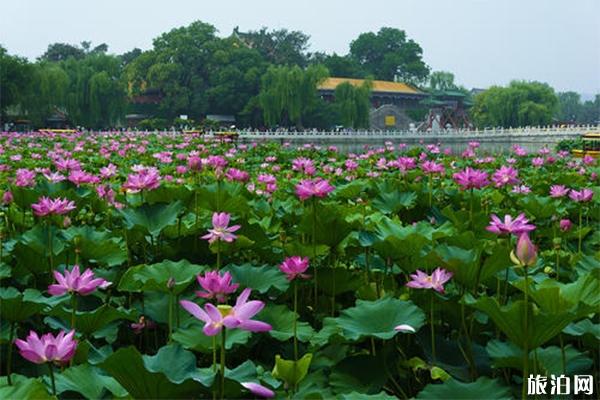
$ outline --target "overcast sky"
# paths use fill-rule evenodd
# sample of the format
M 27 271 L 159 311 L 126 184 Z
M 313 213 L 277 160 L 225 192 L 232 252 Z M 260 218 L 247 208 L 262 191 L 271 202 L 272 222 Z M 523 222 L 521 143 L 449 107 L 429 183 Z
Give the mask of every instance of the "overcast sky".
M 457 82 L 468 87 L 484 88 L 494 84 L 506 84 L 513 79 L 537 80 L 547 82 L 559 91 L 573 90 L 587 94 L 600 92 L 600 0 L 300 0 L 187 0 L 154 1 L 150 0 L 12 0 L 2 0 L 0 7 L 0 41 L 9 51 L 33 59 L 43 53 L 50 42 L 78 43 L 89 39 L 93 44 L 108 43 L 110 52 L 121 53 L 136 47 L 149 50 L 153 38 L 166 31 L 199 20 L 213 24 L 222 36 L 228 36 L 236 25 L 242 31 L 258 29 L 262 26 L 300 30 L 310 35 L 311 50 L 347 54 L 350 41 L 362 32 L 375 31 L 384 26 L 402 29 L 422 46 L 424 59 L 433 70 L 448 70 L 455 74 Z

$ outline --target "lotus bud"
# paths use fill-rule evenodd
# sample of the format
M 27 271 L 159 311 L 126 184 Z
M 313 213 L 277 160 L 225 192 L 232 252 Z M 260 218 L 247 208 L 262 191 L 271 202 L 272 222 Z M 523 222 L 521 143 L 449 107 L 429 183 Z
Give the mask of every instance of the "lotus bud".
M 511 253 L 511 260 L 520 266 L 526 267 L 535 265 L 537 258 L 537 248 L 533 244 L 530 239 L 528 233 L 524 233 L 519 236 L 519 238 L 517 242 L 516 251 Z
M 175 286 L 176 282 L 174 278 L 172 277 L 170 277 L 167 282 L 166 285 L 168 289 L 172 289 Z
M 572 227 L 572 222 L 568 219 L 561 219 L 559 224 L 561 231 L 565 232 L 570 230 Z
M 64 228 L 68 228 L 71 224 L 72 223 L 71 219 L 67 216 L 65 216 L 63 220 L 63 226 Z

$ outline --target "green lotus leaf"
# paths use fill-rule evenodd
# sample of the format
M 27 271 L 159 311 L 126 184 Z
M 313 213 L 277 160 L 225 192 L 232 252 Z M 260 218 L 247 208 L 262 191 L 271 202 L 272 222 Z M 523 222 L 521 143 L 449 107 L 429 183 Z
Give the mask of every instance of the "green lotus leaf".
M 523 348 L 526 342 L 529 349 L 533 349 L 542 345 L 559 333 L 578 316 L 574 312 L 545 313 L 534 307 L 530 301 L 528 305 L 529 311 L 529 319 L 527 332 L 524 328 L 525 312 L 525 302 L 522 300 L 515 301 L 508 305 L 500 306 L 495 298 L 484 296 L 480 297 L 475 301 L 472 296 L 468 295 L 465 298 L 465 303 L 489 315 L 500 330 L 513 342 Z
M 503 386 L 495 380 L 485 377 L 480 377 L 474 382 L 468 383 L 464 383 L 454 379 L 451 379 L 441 384 L 428 384 L 415 398 L 419 400 L 430 399 L 454 399 L 458 400 L 467 399 L 479 400 L 482 399 L 509 400 L 513 398 L 511 393 L 510 388 Z
M 383 386 L 387 380 L 387 376 L 384 367 L 383 359 L 367 355 L 358 355 L 346 358 L 332 368 L 330 379 L 330 384 L 335 393 L 349 393 L 356 391 L 366 394 L 375 394 L 381 391 Z
M 202 330 L 204 324 L 193 323 L 186 327 L 178 329 L 173 333 L 172 338 L 174 341 L 180 343 L 184 348 L 208 354 L 213 352 L 213 338 L 215 338 L 217 349 L 220 349 L 221 343 L 220 337 L 213 337 L 205 335 Z M 239 329 L 232 329 L 227 332 L 225 348 L 228 350 L 232 349 L 234 345 L 241 345 L 246 344 L 253 333 Z
M 342 329 L 342 336 L 349 340 L 360 340 L 366 337 L 374 337 L 386 340 L 395 336 L 398 332 L 393 329 L 400 324 L 407 324 L 413 327 L 417 331 L 422 327 L 425 321 L 425 316 L 422 310 L 411 302 L 397 299 L 390 297 L 385 297 L 375 301 L 367 301 L 357 300 L 355 307 L 343 310 L 340 315 L 336 320 L 337 325 Z
M 124 319 L 130 321 L 135 321 L 136 317 L 135 312 L 130 310 L 126 310 L 122 308 L 117 309 L 109 305 L 105 304 L 92 311 L 76 311 L 76 331 L 89 337 L 109 324 L 114 321 Z M 48 314 L 60 318 L 64 321 L 71 321 L 71 311 L 60 307 L 56 307 Z
M 417 200 L 417 194 L 414 192 L 405 192 L 393 191 L 391 192 L 380 192 L 378 196 L 373 201 L 373 207 L 386 214 L 397 214 L 400 210 L 414 208 Z
M 166 260 L 159 263 L 148 265 L 144 264 L 129 268 L 122 276 L 118 286 L 119 290 L 132 292 L 151 291 L 156 291 L 164 293 L 169 293 L 180 294 L 195 280 L 196 276 L 207 269 L 208 267 L 192 264 L 186 260 L 174 261 Z M 176 282 L 171 289 L 166 285 L 171 278 Z
M 28 378 L 22 375 L 12 374 L 13 385 L 7 385 L 7 378 L 4 376 L 0 377 L 0 398 L 5 399 L 38 399 L 42 400 L 51 399 L 56 399 L 56 397 L 49 394 L 48 389 L 44 384 L 40 378 Z
M 435 252 L 439 258 L 444 268 L 452 272 L 454 279 L 463 285 L 470 287 L 474 287 L 478 281 L 480 252 L 476 249 L 466 249 L 454 246 L 450 246 L 446 244 L 442 244 L 435 248 Z
M 144 204 L 136 208 L 126 208 L 119 211 L 124 220 L 128 229 L 132 229 L 136 227 L 140 227 L 147 233 L 155 237 L 159 235 L 164 228 L 177 222 L 178 215 L 184 209 L 183 204 L 179 201 L 167 204 L 162 203 L 148 204 Z
M 50 298 L 43 297 L 40 292 L 34 289 L 27 289 L 22 293 L 12 287 L 2 287 L 0 290 L 0 314 L 5 321 L 16 322 L 20 322 L 40 312 L 45 308 L 56 304 L 61 300 L 56 297 Z
M 293 328 L 295 316 L 296 314 L 284 305 L 272 305 L 268 304 L 257 316 L 256 319 L 270 324 L 273 329 L 267 334 L 280 341 L 287 341 L 293 337 Z M 309 340 L 315 333 L 312 327 L 307 322 L 299 321 L 297 323 L 297 332 L 298 340 L 304 342 Z
M 576 323 L 569 324 L 563 331 L 563 333 L 574 336 L 592 335 L 596 340 L 600 340 L 600 324 L 595 324 L 589 319 L 585 319 Z
M 179 383 L 174 383 L 162 372 L 152 372 L 146 366 L 145 360 L 135 347 L 126 347 L 118 350 L 98 365 L 103 369 L 111 376 L 134 398 L 174 399 L 177 398 L 191 398 L 199 396 L 202 393 L 207 393 L 207 389 L 198 381 L 191 379 L 187 379 Z M 174 368 L 178 371 L 181 371 L 181 367 L 175 368 L 179 361 L 172 358 L 173 353 L 169 352 L 163 355 L 164 361 L 169 363 L 164 364 L 161 370 L 165 369 Z M 153 361 L 150 365 L 154 366 Z M 158 354 L 154 357 L 160 357 Z
M 261 293 L 266 293 L 270 288 L 274 288 L 282 292 L 285 292 L 289 286 L 289 282 L 284 274 L 280 271 L 278 267 L 265 265 L 263 266 L 253 266 L 252 264 L 234 265 L 231 264 L 222 269 L 231 273 L 233 282 L 238 283 L 245 288 L 251 288 Z
M 290 387 L 294 387 L 306 377 L 313 356 L 311 353 L 307 353 L 296 362 L 292 360 L 284 360 L 280 355 L 276 355 L 274 368 L 272 372 L 272 376 L 283 381 Z
M 127 391 L 113 378 L 105 375 L 99 368 L 93 367 L 88 364 L 84 364 L 71 367 L 55 375 L 57 393 L 61 393 L 69 391 L 80 393 L 88 399 L 98 399 L 103 397 L 103 393 L 107 390 L 113 395 L 117 397 L 123 397 L 127 395 Z
M 62 232 L 62 236 L 68 241 L 72 243 L 77 242 L 77 248 L 82 259 L 92 262 L 105 265 L 109 267 L 119 265 L 127 260 L 127 252 L 125 244 L 122 238 L 113 237 L 110 231 L 98 231 L 88 225 L 79 227 L 72 227 Z
M 375 394 L 367 394 L 355 392 L 350 392 L 352 393 L 339 394 L 336 398 L 340 400 L 394 400 L 398 398 L 391 396 L 384 392 L 380 392 Z

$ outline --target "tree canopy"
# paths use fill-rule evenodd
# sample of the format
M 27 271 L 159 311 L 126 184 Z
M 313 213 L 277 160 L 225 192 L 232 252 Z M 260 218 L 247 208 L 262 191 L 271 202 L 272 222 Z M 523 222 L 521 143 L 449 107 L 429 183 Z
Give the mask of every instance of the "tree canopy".
M 411 83 L 423 83 L 429 74 L 429 68 L 422 59 L 422 47 L 412 39 L 408 39 L 404 31 L 395 28 L 383 27 L 376 33 L 372 32 L 360 34 L 350 45 L 350 57 L 356 61 L 364 70 L 367 75 L 373 75 L 376 79 L 389 80 L 399 79 Z
M 558 101 L 553 89 L 549 85 L 538 82 L 513 81 L 506 87 L 495 86 L 475 96 L 475 103 L 472 110 L 473 119 L 476 125 L 482 127 L 498 126 L 511 127 L 544 125 L 551 124 L 553 116 L 558 107 Z

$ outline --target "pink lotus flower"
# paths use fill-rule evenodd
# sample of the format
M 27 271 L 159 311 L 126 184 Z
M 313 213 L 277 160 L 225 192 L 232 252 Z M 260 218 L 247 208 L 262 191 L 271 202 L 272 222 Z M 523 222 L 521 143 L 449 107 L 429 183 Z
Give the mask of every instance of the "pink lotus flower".
M 50 182 L 53 183 L 57 183 L 65 180 L 66 178 L 64 175 L 58 172 L 49 172 L 43 174 L 46 179 Z
M 48 290 L 51 295 L 58 296 L 68 293 L 76 293 L 83 296 L 88 295 L 98 288 L 104 289 L 113 284 L 101 278 L 96 278 L 92 270 L 88 268 L 81 275 L 79 265 L 74 265 L 71 271 L 64 269 L 64 275 L 57 271 L 54 271 L 54 276 L 57 283 L 49 285 Z
M 227 180 L 232 181 L 245 182 L 249 180 L 249 176 L 248 172 L 244 171 L 234 168 L 229 168 L 226 173 L 225 176 Z
M 291 281 L 299 276 L 303 279 L 307 279 L 311 276 L 304 273 L 309 267 L 309 261 L 308 257 L 293 256 L 285 259 L 279 268 L 282 272 L 286 274 L 288 280 Z
M 401 157 L 399 158 L 394 163 L 394 167 L 395 166 L 400 170 L 402 174 L 404 174 L 408 171 L 413 169 L 416 168 L 416 162 L 414 158 L 412 157 Z
M 413 333 L 416 332 L 414 328 L 410 325 L 406 324 L 402 324 L 395 327 L 394 330 L 401 332 L 409 332 Z
M 550 197 L 554 198 L 558 198 L 566 196 L 569 192 L 571 190 L 567 188 L 563 185 L 552 185 L 550 189 Z
M 73 183 L 78 187 L 83 184 L 94 184 L 99 182 L 99 178 L 93 175 L 81 170 L 73 170 L 69 175 L 68 180 Z
M 196 291 L 196 296 L 207 299 L 215 299 L 220 303 L 226 302 L 228 295 L 235 292 L 239 286 L 239 284 L 231 284 L 232 277 L 230 273 L 226 272 L 221 276 L 218 271 L 205 272 L 204 276 L 200 275 L 197 276 L 197 280 L 200 285 L 205 291 Z
M 513 262 L 518 265 L 523 266 L 532 266 L 536 264 L 537 258 L 537 247 L 533 245 L 529 237 L 528 233 L 524 233 L 519 236 L 519 238 L 517 242 L 516 251 L 511 253 L 510 257 Z
M 443 174 L 445 171 L 444 166 L 433 161 L 425 161 L 422 165 L 422 169 L 424 173 L 431 174 Z
M 540 157 L 536 157 L 531 160 L 532 166 L 533 166 L 538 168 L 544 165 L 544 158 Z
M 5 191 L 2 196 L 2 203 L 5 205 L 7 205 L 11 203 L 14 199 L 14 197 L 11 191 Z
M 22 187 L 31 187 L 35 185 L 36 172 L 26 169 L 17 169 L 16 174 L 15 185 Z
M 40 217 L 50 215 L 62 215 L 68 213 L 76 208 L 74 201 L 66 199 L 59 198 L 55 199 L 51 199 L 47 197 L 41 197 L 38 202 L 31 205 L 35 215 Z
M 561 231 L 565 232 L 570 230 L 572 227 L 572 222 L 568 219 L 561 219 L 559 223 L 559 228 L 560 226 Z
M 137 334 L 141 333 L 144 329 L 151 329 L 155 327 L 156 325 L 153 321 L 146 319 L 145 316 L 140 316 L 140 317 L 137 323 L 132 323 L 131 322 L 130 327 L 136 335 Z
M 232 242 L 238 237 L 232 233 L 242 228 L 240 225 L 236 225 L 229 227 L 230 218 L 230 214 L 223 212 L 219 213 L 215 212 L 212 217 L 213 228 L 208 230 L 209 233 L 200 238 L 205 239 L 212 243 L 217 240 L 228 242 Z
M 126 182 L 122 187 L 131 193 L 137 193 L 143 190 L 152 190 L 156 189 L 160 186 L 160 182 L 161 178 L 159 173 L 157 169 L 152 167 L 153 168 L 145 168 L 135 174 L 130 174 Z
M 77 341 L 73 339 L 75 331 L 73 330 L 66 334 L 62 330 L 56 337 L 49 333 L 45 334 L 40 338 L 36 332 L 31 330 L 25 341 L 20 339 L 15 340 L 15 344 L 19 349 L 21 356 L 30 361 L 37 364 L 50 363 L 50 362 L 62 364 L 66 363 L 74 356 L 77 345 Z
M 257 383 L 251 382 L 241 382 L 241 385 L 248 390 L 254 395 L 265 398 L 271 398 L 275 396 L 275 393 L 271 390 L 264 386 Z
M 471 189 L 475 188 L 478 189 L 483 187 L 489 184 L 487 172 L 474 169 L 467 167 L 465 170 L 454 174 L 453 177 L 457 184 L 460 185 L 462 190 Z
M 196 318 L 206 323 L 202 331 L 208 336 L 214 336 L 221 332 L 224 327 L 231 329 L 237 328 L 253 332 L 261 332 L 268 331 L 272 329 L 270 324 L 250 319 L 264 308 L 264 303 L 261 301 L 247 301 L 252 289 L 247 288 L 239 296 L 234 307 L 223 305 L 216 307 L 210 303 L 205 304 L 204 309 L 195 303 L 187 300 L 180 301 L 181 306 Z
M 573 201 L 580 202 L 588 202 L 592 200 L 594 192 L 590 189 L 585 188 L 580 191 L 575 190 L 571 189 L 569 196 Z
M 297 171 L 303 173 L 307 175 L 313 175 L 316 171 L 316 169 L 312 160 L 307 158 L 299 157 L 301 158 L 297 158 L 292 161 L 292 169 L 293 171 Z
M 448 281 L 449 281 L 453 274 L 449 272 L 442 268 L 438 268 L 434 270 L 431 276 L 420 270 L 417 270 L 415 274 L 410 274 L 412 280 L 405 284 L 408 287 L 422 289 L 433 289 L 440 293 L 444 293 L 444 289 L 443 285 Z
M 492 177 L 492 181 L 494 182 L 496 187 L 502 187 L 506 185 L 514 185 L 520 182 L 517 177 L 518 173 L 514 168 L 505 166 L 501 166 L 498 170 L 496 170 Z
M 296 194 L 299 199 L 303 201 L 312 197 L 324 198 L 335 189 L 328 181 L 320 178 L 312 180 L 302 180 L 300 183 L 296 185 Z
M 529 232 L 536 229 L 535 225 L 528 224 L 529 220 L 526 218 L 524 213 L 521 213 L 513 220 L 512 216 L 507 214 L 504 218 L 504 221 L 500 220 L 498 216 L 494 214 L 491 215 L 491 220 L 490 225 L 485 229 L 491 232 L 500 235 L 509 234 L 513 234 L 517 236 L 522 233 Z

